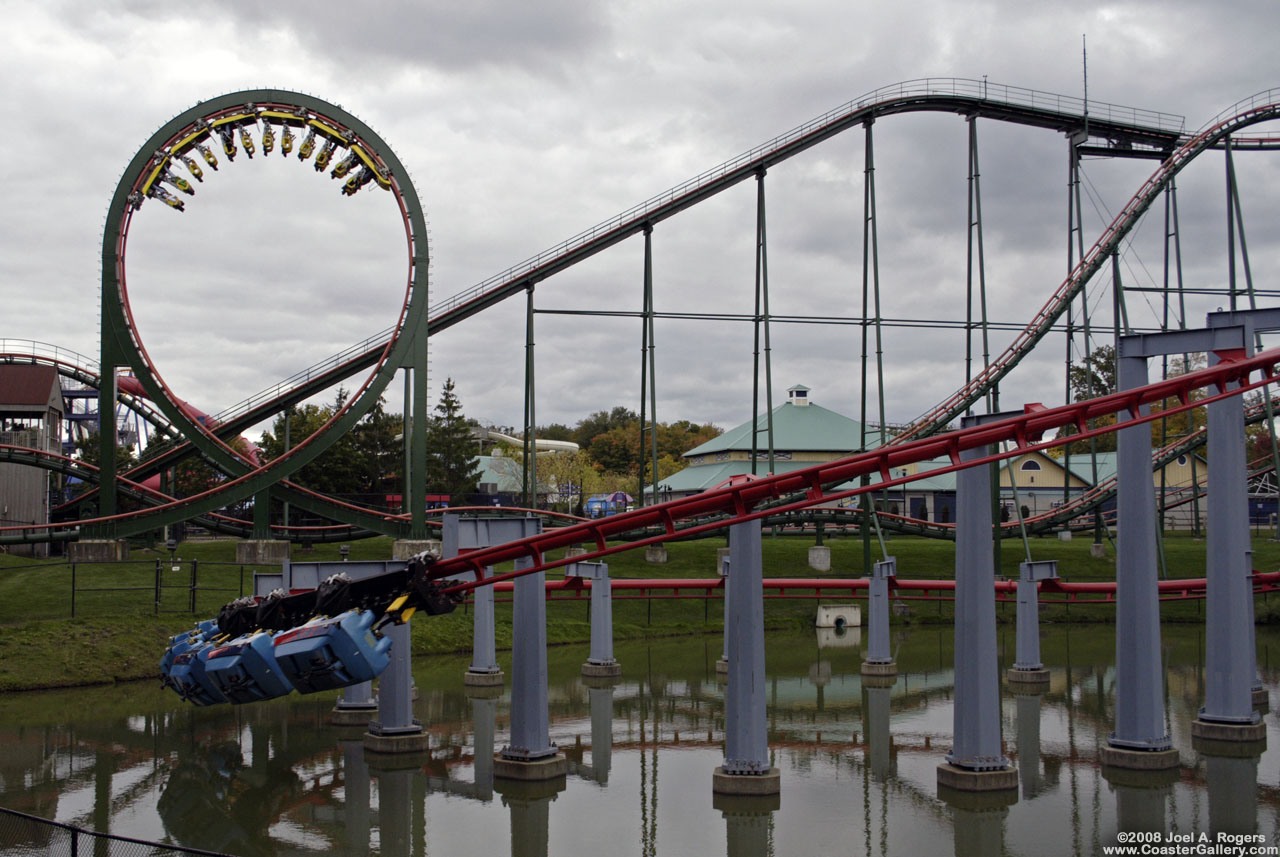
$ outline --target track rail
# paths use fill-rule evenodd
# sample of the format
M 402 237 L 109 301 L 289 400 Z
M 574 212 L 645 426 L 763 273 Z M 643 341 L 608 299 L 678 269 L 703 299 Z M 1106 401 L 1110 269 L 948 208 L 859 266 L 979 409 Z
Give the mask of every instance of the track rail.
M 981 465 L 1150 422 L 1161 417 L 1248 392 L 1275 380 L 1280 348 L 1250 358 L 1224 353 L 1216 366 L 1130 390 L 1051 409 L 1036 410 L 992 423 L 877 449 L 789 473 L 760 478 L 594 521 L 573 525 L 511 543 L 479 550 L 435 563 L 428 575 L 434 580 L 470 571 L 476 580 L 451 586 L 449 592 L 462 592 L 480 585 L 558 567 L 576 561 L 589 561 L 629 549 L 724 528 L 725 524 L 750 521 L 906 484 L 929 474 L 893 478 L 891 470 L 911 463 L 947 457 L 952 464 L 927 473 L 939 474 Z M 521 558 L 533 563 L 528 569 L 490 577 L 485 569 Z M 594 545 L 584 556 L 547 560 L 546 552 L 582 544 Z M 658 528 L 658 534 L 620 545 L 607 543 L 611 538 L 649 527 Z M 1129 418 L 1111 426 L 1089 430 L 1088 421 L 1104 415 L 1125 413 Z M 961 464 L 961 452 L 1012 442 L 1010 446 Z M 840 490 L 832 488 L 875 473 L 881 477 L 879 484 Z M 1043 435 L 1072 424 L 1080 434 L 1042 442 Z M 1159 412 L 1142 414 L 1141 407 L 1164 400 L 1176 400 L 1181 404 Z M 1204 398 L 1191 397 L 1196 390 L 1206 390 Z M 690 525 L 677 531 L 678 521 L 691 521 Z M 1262 375 L 1256 382 L 1249 377 L 1256 371 Z M 1227 385 L 1236 382 L 1241 386 L 1229 390 Z

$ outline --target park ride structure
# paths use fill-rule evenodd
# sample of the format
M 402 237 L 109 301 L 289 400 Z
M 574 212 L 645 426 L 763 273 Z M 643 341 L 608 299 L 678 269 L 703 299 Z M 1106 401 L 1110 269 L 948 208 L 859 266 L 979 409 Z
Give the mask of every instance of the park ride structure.
M 408 490 L 404 514 L 388 515 L 331 502 L 290 486 L 285 477 L 321 452 L 341 432 L 332 425 L 351 426 L 394 373 L 393 365 L 408 366 L 407 331 L 429 328 L 434 334 L 523 290 L 528 298 L 527 336 L 532 337 L 534 285 L 632 235 L 645 234 L 645 308 L 638 315 L 643 323 L 641 433 L 656 409 L 653 331 L 652 289 L 650 237 L 655 225 L 749 178 L 757 179 L 756 314 L 742 317 L 756 329 L 756 387 L 764 371 L 766 414 L 771 404 L 769 324 L 802 321 L 769 313 L 764 221 L 764 176 L 768 169 L 844 131 L 863 126 L 866 139 L 863 287 L 864 309 L 861 319 L 826 318 L 819 321 L 861 325 L 863 337 L 863 423 L 867 426 L 868 334 L 876 331 L 876 372 L 884 389 L 879 337 L 881 326 L 895 322 L 880 316 L 872 132 L 876 119 L 911 112 L 948 112 L 964 116 L 969 125 L 970 251 L 966 279 L 970 287 L 965 387 L 914 422 L 894 442 L 936 431 L 983 396 L 998 407 L 998 384 L 1067 314 L 1068 366 L 1074 342 L 1070 308 L 1091 278 L 1117 260 L 1123 240 L 1162 193 L 1176 220 L 1175 174 L 1209 149 L 1231 149 L 1275 147 L 1274 138 L 1240 134 L 1247 127 L 1275 116 L 1275 100 L 1269 91 L 1232 107 L 1192 136 L 1183 132 L 1181 118 L 975 81 L 929 78 L 882 88 L 838 108 L 424 311 L 411 298 L 425 293 L 425 231 L 415 193 L 393 156 L 372 131 L 337 107 L 305 96 L 268 90 L 233 94 L 197 106 L 166 124 L 138 153 L 117 189 L 104 240 L 103 363 L 128 364 L 185 441 L 145 466 L 153 471 L 194 449 L 232 477 L 210 493 L 123 516 L 106 514 L 117 504 L 108 497 L 98 503 L 98 516 L 78 524 L 86 536 L 137 533 L 263 493 L 263 485 L 295 504 L 344 523 L 346 536 L 377 532 L 421 539 L 426 527 Z M 374 172 L 399 201 L 410 249 L 410 293 L 397 325 L 216 416 L 216 430 L 191 420 L 150 363 L 129 315 L 123 256 L 130 213 L 149 194 L 168 203 L 176 170 L 212 143 L 232 158 L 237 140 L 252 157 L 250 128 L 261 126 L 264 155 L 274 144 L 277 124 L 285 138 L 295 129 L 319 136 L 319 151 Z M 986 315 L 976 124 L 979 117 L 1068 133 L 1071 154 L 1068 258 L 1069 276 L 1006 351 L 993 361 L 987 356 L 989 321 Z M 260 473 L 228 450 L 223 439 L 335 382 L 372 367 L 375 374 L 332 424 Z M 1079 158 L 1098 156 L 1161 158 L 1161 166 L 1086 254 L 1081 223 Z M 1235 287 L 1234 247 L 1229 297 L 1233 309 L 1239 294 L 1256 298 L 1245 252 L 1246 290 Z M 532 341 L 526 371 L 526 423 L 533 425 Z M 103 439 L 103 481 L 114 487 L 114 452 Z M 762 431 L 768 448 L 751 457 L 773 469 L 771 425 Z M 982 336 L 983 368 L 975 374 L 974 337 Z M 1166 319 L 1171 296 L 1183 297 L 1179 268 L 1176 289 L 1166 288 Z M 537 477 L 531 460 L 525 474 L 527 498 Z M 1237 201 L 1229 215 L 1243 237 L 1243 222 Z M 255 515 L 254 535 L 265 536 L 269 525 Z M 879 516 L 867 507 L 862 514 L 879 527 Z M 1228 195 L 1237 200 L 1233 174 Z M 1123 304 L 1123 285 L 1113 282 Z M 1088 349 L 1088 318 L 1082 322 Z M 646 495 L 642 468 L 640 496 Z M 423 432 L 405 431 L 407 440 Z M 254 503 L 256 513 L 270 504 Z
M 656 409 L 652 234 L 659 223 L 746 179 L 756 179 L 755 313 L 745 318 L 756 331 L 754 417 L 763 373 L 767 416 L 771 411 L 770 314 L 765 222 L 765 177 L 769 168 L 849 128 L 865 129 L 863 316 L 841 322 L 862 326 L 863 424 L 868 425 L 867 382 L 873 350 L 885 426 L 872 127 L 883 116 L 941 110 L 962 115 L 969 122 L 970 310 L 964 386 L 885 445 L 870 450 L 865 434 L 858 454 L 839 461 L 753 479 L 595 522 L 584 522 L 431 562 L 422 553 L 377 583 L 332 580 L 312 593 L 228 607 L 226 616 L 173 643 L 167 679 L 184 690 L 198 668 L 225 700 L 245 702 L 299 690 L 352 686 L 396 662 L 407 642 L 384 645 L 414 612 L 445 612 L 462 592 L 512 579 L 519 611 L 545 603 L 541 574 L 568 561 L 546 559 L 549 550 L 586 543 L 582 564 L 617 551 L 730 527 L 733 576 L 731 615 L 750 618 L 759 590 L 759 520 L 857 496 L 869 511 L 869 494 L 905 481 L 893 468 L 942 456 L 967 484 L 970 511 L 983 512 L 986 465 L 1064 441 L 1042 441 L 1044 433 L 1071 425 L 1085 442 L 1110 430 L 1091 428 L 1093 418 L 1122 413 L 1122 439 L 1157 418 L 1142 410 L 1151 403 L 1178 400 L 1168 414 L 1219 403 L 1274 383 L 1276 351 L 1250 357 L 1258 343 L 1247 323 L 1207 347 L 1219 362 L 1202 372 L 1145 384 L 1145 347 L 1127 321 L 1118 269 L 1122 243 L 1163 194 L 1170 210 L 1175 175 L 1204 152 L 1246 145 L 1273 147 L 1270 138 L 1241 139 L 1245 128 L 1280 117 L 1280 97 L 1272 90 L 1235 107 L 1193 135 L 1169 117 L 1025 96 L 1028 92 L 955 81 L 922 81 L 874 92 L 441 304 L 440 313 L 427 304 L 425 222 L 404 170 L 371 130 L 332 104 L 272 89 L 237 93 L 201 104 L 166 124 L 134 157 L 113 199 L 103 246 L 103 331 L 100 391 L 108 413 L 118 394 L 118 369 L 127 368 L 179 435 L 228 476 L 219 486 L 202 494 L 123 514 L 117 510 L 114 436 L 102 431 L 102 480 L 97 517 L 78 523 L 82 535 L 113 540 L 255 497 L 255 535 L 268 532 L 271 491 L 348 524 L 420 541 L 427 535 L 422 478 L 428 336 L 511 296 L 526 293 L 525 437 L 531 439 L 534 419 L 533 332 L 535 284 L 635 234 L 644 237 L 641 438 Z M 132 322 L 124 263 L 129 223 L 136 208 L 150 199 L 181 211 L 184 203 L 162 184 L 188 193 L 171 169 L 216 138 L 229 159 L 238 143 L 252 157 L 250 127 L 263 126 L 263 152 L 280 126 L 283 141 L 295 128 L 319 135 L 318 171 L 343 149 L 341 164 L 373 170 L 397 201 L 405 226 L 409 272 L 400 316 L 388 334 L 328 362 L 332 373 L 371 370 L 370 376 L 329 424 L 268 465 L 255 467 L 226 443 L 236 426 L 194 419 L 157 372 Z M 997 358 L 989 355 L 977 161 L 976 118 L 1015 122 L 1069 134 L 1073 180 L 1067 279 Z M 1143 360 L 1143 379 L 1121 383 L 1126 391 L 1054 409 L 1030 407 L 1018 417 L 999 413 L 998 385 L 1067 316 L 1068 366 L 1075 341 L 1071 309 L 1095 275 L 1111 267 L 1115 338 Z M 398 516 L 355 513 L 295 489 L 286 479 L 317 456 L 370 409 L 399 368 L 412 371 L 406 512 Z M 1117 582 L 1121 634 L 1134 627 L 1139 645 L 1116 644 L 1122 693 L 1108 763 L 1123 766 L 1127 753 L 1168 766 L 1160 699 L 1148 700 L 1159 665 L 1147 595 L 1156 597 L 1153 548 L 1144 544 L 1140 595 L 1124 592 L 1137 578 L 1127 571 Z M 999 748 L 999 721 L 990 716 L 990 675 L 966 662 L 957 681 L 956 748 L 939 774 L 940 784 L 960 782 L 969 774 L 1007 789 L 1008 765 Z M 992 647 L 991 521 L 967 513 L 957 531 L 957 651 L 963 632 L 978 663 Z M 1086 153 L 1155 158 L 1161 164 L 1086 253 L 1079 204 L 1079 158 Z M 727 781 L 766 783 L 771 776 L 759 717 L 730 715 L 724 768 L 717 772 L 717 790 Z M 734 635 L 746 647 L 730 659 L 730 712 L 763 712 L 763 699 L 751 684 L 763 657 L 759 635 L 745 630 Z M 1223 694 L 1211 686 L 1203 718 L 1209 732 L 1252 731 L 1257 716 L 1218 709 Z M 555 766 L 555 747 L 513 747 L 507 761 Z M 1233 232 L 1228 296 L 1233 314 L 1242 295 L 1255 310 L 1258 289 L 1237 287 Z M 1125 454 L 1131 472 L 1137 460 L 1150 490 L 1150 436 L 1145 451 Z M 765 428 L 767 451 L 752 450 L 752 460 L 774 469 L 772 430 Z M 987 417 L 968 417 L 960 431 L 947 431 L 952 422 L 985 399 Z M 1243 223 L 1234 178 L 1230 177 L 1229 225 Z M 1236 599 L 1226 613 L 1210 594 L 1211 616 L 1241 619 Z M 300 384 L 254 406 L 275 407 L 307 386 Z M 526 454 L 526 494 L 536 483 L 533 454 Z M 1233 564 L 1227 585 L 1236 593 L 1247 579 Z M 646 526 L 655 531 L 627 544 L 616 539 Z M 537 681 L 536 658 L 532 677 L 518 669 L 518 691 Z M 496 576 L 486 570 L 510 560 L 517 570 Z M 974 337 L 982 333 L 982 368 L 975 367 Z M 536 720 L 537 700 L 513 707 Z M 1237 676 L 1228 695 L 1235 706 L 1241 686 Z M 1222 658 L 1211 642 L 1209 659 Z

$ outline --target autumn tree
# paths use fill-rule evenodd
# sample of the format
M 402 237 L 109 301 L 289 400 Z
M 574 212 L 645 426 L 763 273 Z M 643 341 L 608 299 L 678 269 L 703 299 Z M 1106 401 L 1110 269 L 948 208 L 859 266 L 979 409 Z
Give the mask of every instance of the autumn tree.
M 478 491 L 479 471 L 475 446 L 471 436 L 471 424 L 463 415 L 459 398 L 455 393 L 455 383 L 450 378 L 445 381 L 440 400 L 437 404 L 427 432 L 427 448 L 426 477 L 428 488 L 456 497 L 474 494 Z

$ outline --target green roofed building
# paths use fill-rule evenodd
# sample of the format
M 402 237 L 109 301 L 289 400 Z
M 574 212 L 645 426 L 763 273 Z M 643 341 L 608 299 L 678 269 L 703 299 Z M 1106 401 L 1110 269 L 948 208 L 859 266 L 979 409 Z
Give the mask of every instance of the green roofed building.
M 813 403 L 810 398 L 811 389 L 802 384 L 789 388 L 787 401 L 772 410 L 774 440 L 773 473 L 785 473 L 848 456 L 862 447 L 863 426 L 860 422 Z M 674 499 L 708 490 L 733 477 L 750 474 L 765 475 L 769 473 L 768 415 L 761 414 L 754 426 L 756 452 L 754 464 L 752 458 L 753 424 L 748 421 L 683 454 L 686 468 L 660 481 L 657 487 L 660 500 Z M 879 429 L 868 427 L 866 443 L 869 448 L 879 446 L 881 435 Z

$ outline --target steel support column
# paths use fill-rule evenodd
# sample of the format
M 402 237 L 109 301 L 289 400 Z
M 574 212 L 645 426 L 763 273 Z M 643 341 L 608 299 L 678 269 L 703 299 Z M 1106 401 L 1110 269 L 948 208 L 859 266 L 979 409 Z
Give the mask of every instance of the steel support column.
M 583 562 L 566 565 L 564 572 L 565 579 L 574 578 L 590 580 L 590 647 L 588 660 L 581 668 L 582 675 L 590 677 L 613 677 L 621 674 L 621 667 L 614 658 L 613 639 L 611 584 L 608 567 L 606 563 Z
M 534 307 L 534 287 L 531 282 L 526 289 L 526 329 L 523 454 L 522 483 L 523 503 L 526 508 L 536 508 L 537 498 L 536 448 L 534 442 L 534 435 L 536 428 L 535 398 Z
M 1016 656 L 1014 666 L 1006 672 L 1006 678 L 1011 684 L 1020 685 L 1025 693 L 1029 691 L 1028 685 L 1036 685 L 1046 689 L 1049 681 L 1049 671 L 1045 669 L 1040 657 L 1040 642 L 1038 622 L 1038 581 L 1058 578 L 1056 561 L 1044 561 L 1034 562 L 1029 560 L 1020 564 L 1020 570 L 1017 593 L 1016 636 Z
M 954 748 L 946 758 L 947 764 L 966 772 L 1013 771 L 1002 751 L 992 534 L 991 468 L 985 464 L 957 472 L 955 631 L 955 667 L 953 721 Z M 966 428 L 1012 415 L 994 414 L 985 416 L 963 418 L 962 427 Z M 960 453 L 961 461 L 978 459 L 990 454 L 992 450 L 980 447 Z M 1017 787 L 1016 773 L 1006 787 Z
M 558 748 L 549 740 L 548 681 L 546 647 L 545 572 L 537 572 L 514 579 L 511 727 L 510 743 L 500 751 L 504 761 L 532 762 L 556 756 Z M 531 567 L 533 560 L 522 558 L 515 561 L 515 570 Z
M 896 676 L 897 668 L 890 648 L 889 579 L 896 575 L 896 558 L 890 557 L 884 561 L 874 564 L 869 585 L 867 608 L 869 629 L 867 651 L 861 669 L 863 676 Z
M 760 431 L 759 410 L 759 387 L 761 340 L 763 335 L 763 348 L 765 383 L 765 429 L 767 449 L 768 473 L 775 472 L 771 357 L 771 340 L 768 274 L 765 182 L 766 171 L 762 168 L 756 172 L 757 190 L 755 252 L 755 344 L 754 351 L 751 462 L 752 475 L 758 472 L 758 442 Z
M 728 654 L 729 670 L 725 699 L 725 759 L 713 777 L 713 790 L 722 793 L 772 794 L 779 791 L 779 769 L 771 767 L 767 736 L 763 601 L 762 539 L 758 520 L 731 525 L 730 550 L 730 568 L 734 583 L 727 594 L 729 600 Z
M 1247 655 L 1255 649 L 1253 614 L 1252 574 L 1248 509 L 1244 411 L 1242 398 L 1232 398 L 1210 403 L 1207 407 L 1208 456 L 1213 465 L 1208 474 L 1208 530 L 1206 540 L 1206 590 L 1205 703 L 1198 716 L 1199 721 L 1236 724 L 1257 724 L 1260 719 L 1252 704 L 1252 687 L 1255 679 L 1254 658 Z M 1209 358 L 1216 364 L 1217 354 Z
M 645 506 L 645 487 L 646 429 L 652 434 L 656 444 L 656 417 L 651 425 L 646 412 L 653 384 L 651 376 L 653 361 L 652 230 L 652 225 L 647 223 L 643 231 L 644 243 L 641 322 L 642 334 L 640 353 L 641 358 L 640 423 L 638 457 L 639 465 L 638 472 L 637 503 Z M 652 483 L 654 487 L 653 502 L 657 503 L 656 484 L 656 461 L 655 457 Z

